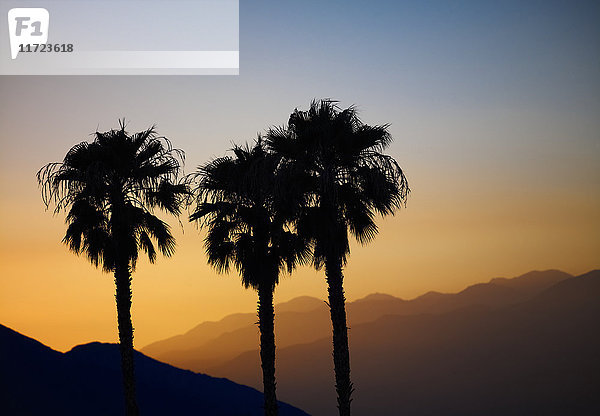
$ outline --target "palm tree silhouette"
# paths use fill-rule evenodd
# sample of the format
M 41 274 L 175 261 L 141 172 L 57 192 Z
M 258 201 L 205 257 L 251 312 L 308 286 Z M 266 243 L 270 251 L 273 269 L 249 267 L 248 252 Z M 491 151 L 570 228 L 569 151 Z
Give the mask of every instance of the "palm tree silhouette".
M 204 242 L 209 264 L 220 273 L 227 273 L 233 265 L 240 275 L 245 289 L 250 287 L 258 291 L 258 312 L 260 335 L 260 352 L 263 375 L 265 415 L 274 416 L 278 412 L 276 394 L 274 320 L 273 293 L 281 271 L 291 272 L 299 264 L 309 261 L 311 250 L 309 244 L 290 229 L 292 210 L 297 204 L 294 198 L 298 197 L 289 185 L 290 176 L 279 167 L 279 157 L 266 151 L 263 141 L 259 138 L 253 147 L 233 147 L 234 157 L 227 156 L 215 159 L 206 164 L 190 177 L 195 186 L 196 207 L 189 219 L 208 229 Z
M 184 155 L 182 151 L 172 148 L 171 143 L 165 138 L 157 136 L 154 127 L 132 135 L 126 132 L 124 119 L 119 129 L 96 133 L 92 143 L 83 142 L 71 148 L 62 162 L 46 164 L 36 175 L 42 191 L 42 198 L 47 208 L 51 204 L 55 205 L 55 213 L 69 210 L 66 219 L 68 226 L 63 242 L 76 254 L 84 254 L 95 267 L 101 266 L 104 271 L 114 273 L 122 370 L 127 416 L 138 415 L 135 391 L 133 348 L 133 329 L 131 317 L 131 281 L 140 249 L 146 253 L 151 263 L 155 261 L 157 254 L 153 239 L 162 255 L 171 256 L 175 249 L 175 240 L 168 225 L 153 214 L 156 207 L 178 216 L 187 191 L 187 185 L 177 183 L 178 174 L 183 164 Z
M 328 298 L 333 330 L 333 353 L 339 415 L 350 416 L 350 405 L 353 388 L 350 378 L 350 365 L 342 270 L 350 251 L 348 231 L 362 244 L 367 244 L 379 231 L 374 221 L 375 213 L 383 215 L 393 214 L 406 200 L 409 189 L 407 181 L 402 170 L 393 158 L 381 153 L 392 140 L 386 126 L 371 126 L 363 124 L 358 117 L 354 106 L 341 111 L 334 100 L 312 101 L 308 111 L 295 110 L 290 117 L 287 127 L 270 129 L 266 137 L 269 148 L 295 168 L 298 187 L 312 195 L 310 205 L 303 207 L 297 223 L 298 233 L 314 241 L 313 264 L 318 270 L 324 267 L 328 286 Z

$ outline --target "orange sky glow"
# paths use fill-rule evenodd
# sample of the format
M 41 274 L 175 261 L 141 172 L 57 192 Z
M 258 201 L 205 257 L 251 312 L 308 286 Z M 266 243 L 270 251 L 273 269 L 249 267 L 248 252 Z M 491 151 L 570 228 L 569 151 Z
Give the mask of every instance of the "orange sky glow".
M 118 119 L 126 116 L 130 133 L 157 124 L 157 130 L 186 152 L 186 173 L 273 125 L 283 125 L 294 108 L 306 109 L 312 99 L 331 97 L 345 107 L 356 104 L 362 120 L 368 124 L 388 124 L 394 140 L 387 150 L 405 170 L 412 191 L 406 207 L 393 217 L 379 219 L 380 233 L 368 247 L 353 245 L 344 276 L 347 300 L 354 300 L 378 291 L 409 299 L 429 291 L 454 292 L 497 276 L 512 277 L 534 270 L 557 269 L 576 275 L 600 267 L 600 68 L 599 27 L 593 13 L 562 2 L 549 2 L 542 11 L 532 3 L 489 2 L 460 9 L 445 1 L 432 8 L 420 3 L 383 2 L 376 8 L 359 1 L 342 8 L 321 1 L 319 13 L 292 2 L 240 2 L 240 76 L 108 77 L 0 77 L 0 144 L 0 323 L 62 351 L 90 341 L 117 342 L 117 329 L 113 278 L 68 251 L 61 241 L 65 231 L 64 216 L 45 211 L 34 175 L 43 164 L 61 160 L 71 146 L 90 138 L 90 133 L 118 127 Z M 256 292 L 243 289 L 236 273 L 220 277 L 206 264 L 201 233 L 182 216 L 182 227 L 175 219 L 162 216 L 173 226 L 179 247 L 173 258 L 159 258 L 153 266 L 141 260 L 133 278 L 133 319 L 136 347 L 183 332 L 206 320 L 217 320 L 230 313 L 256 311 Z M 282 302 L 303 294 L 326 299 L 325 274 L 303 267 L 276 287 L 275 302 Z

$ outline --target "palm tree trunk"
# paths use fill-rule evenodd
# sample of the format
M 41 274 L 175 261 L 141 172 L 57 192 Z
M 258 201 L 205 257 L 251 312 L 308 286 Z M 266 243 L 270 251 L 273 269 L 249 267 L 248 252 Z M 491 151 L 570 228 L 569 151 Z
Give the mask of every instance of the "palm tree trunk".
M 131 275 L 129 263 L 117 265 L 115 272 L 116 296 L 119 337 L 119 342 L 123 382 L 125 396 L 126 416 L 135 416 L 139 415 L 136 399 L 134 371 L 133 338 L 133 329 L 131 315 L 131 300 L 132 296 L 131 287 Z
M 274 322 L 273 289 L 267 285 L 259 286 L 258 295 L 259 293 L 258 311 L 260 335 L 260 347 L 261 363 L 263 375 L 264 401 L 265 416 L 277 416 L 278 412 L 276 393 L 275 368 L 275 351 Z
M 351 395 L 353 391 L 352 384 L 350 380 L 350 366 L 348 340 L 348 330 L 346 321 L 345 300 L 343 285 L 343 278 L 341 260 L 328 258 L 325 265 L 328 288 L 328 294 L 331 318 L 333 330 L 333 350 L 334 366 L 338 406 L 340 416 L 350 416 L 350 411 Z

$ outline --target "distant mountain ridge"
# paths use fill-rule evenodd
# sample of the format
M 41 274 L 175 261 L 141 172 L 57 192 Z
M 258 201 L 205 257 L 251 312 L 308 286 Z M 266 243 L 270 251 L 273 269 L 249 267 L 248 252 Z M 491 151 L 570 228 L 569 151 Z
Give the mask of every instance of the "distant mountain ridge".
M 445 313 L 427 313 L 411 315 L 385 315 L 373 321 L 352 326 L 349 331 L 353 380 L 355 388 L 353 410 L 356 414 L 397 415 L 508 415 L 583 416 L 600 414 L 600 333 L 597 322 L 600 315 L 600 271 L 596 270 L 580 276 L 561 280 L 524 301 L 500 307 L 481 305 L 464 306 Z M 277 349 L 278 397 L 298 404 L 314 416 L 335 415 L 335 408 L 330 338 L 324 338 L 314 342 Z M 249 351 L 210 371 L 250 385 L 258 385 L 260 379 L 256 373 L 259 363 L 256 351 Z
M 534 291 L 538 291 L 540 288 L 549 287 L 557 283 L 573 276 L 559 270 L 548 270 L 544 271 L 532 271 L 513 279 L 502 277 L 492 278 L 489 283 L 525 290 Z
M 467 415 L 588 415 L 600 408 L 592 387 L 600 384 L 597 355 L 590 346 L 600 348 L 594 317 L 600 314 L 600 278 L 598 270 L 579 277 L 556 270 L 530 272 L 512 279 L 494 278 L 485 283 L 472 285 L 455 294 L 430 292 L 409 301 L 384 294 L 374 294 L 347 304 L 353 378 L 357 391 L 353 404 L 356 414 Z M 331 329 L 327 307 L 323 301 L 312 299 L 315 309 L 296 313 L 289 307 L 276 317 L 278 397 L 297 404 L 315 416 L 335 414 L 335 395 L 331 354 Z M 213 323 L 213 337 L 192 348 L 164 352 L 160 359 L 185 368 L 190 368 L 260 387 L 260 366 L 257 348 L 258 336 L 254 314 L 247 314 L 245 327 L 219 332 L 220 323 Z
M 7 327 L 0 325 L 0 415 L 83 415 L 92 416 L 124 414 L 124 408 L 120 364 L 120 356 L 117 345 L 96 342 L 78 346 L 66 353 L 56 351 Z M 258 390 L 221 378 L 216 378 L 179 369 L 152 359 L 136 351 L 135 355 L 138 399 L 141 415 L 170 415 L 199 414 L 227 416 L 258 416 L 263 414 L 263 396 Z M 284 403 L 280 403 L 280 414 L 295 416 L 308 415 L 304 412 Z
M 222 335 L 243 328 L 254 328 L 257 320 L 256 313 L 237 313 L 229 315 L 218 321 L 207 321 L 200 324 L 183 334 L 152 343 L 140 349 L 145 354 L 156 358 L 162 355 L 163 350 L 169 351 L 183 349 L 187 349 L 189 345 L 201 345 Z M 276 315 L 283 313 L 299 313 L 312 311 L 320 308 L 326 311 L 326 306 L 323 301 L 313 297 L 307 296 L 299 296 L 287 302 L 281 303 L 276 305 Z
M 356 390 L 353 403 L 353 414 L 397 415 L 516 415 L 579 416 L 600 414 L 600 358 L 600 333 L 597 322 L 600 311 L 600 270 L 595 270 L 577 277 L 556 270 L 530 272 L 512 279 L 495 278 L 453 294 L 430 292 L 409 301 L 379 293 L 348 303 L 352 375 Z M 118 350 L 115 345 L 95 343 L 79 346 L 64 355 L 0 325 L 0 414 L 35 414 L 88 415 L 119 414 L 122 404 Z M 327 416 L 336 413 L 329 314 L 325 303 L 317 298 L 302 297 L 277 305 L 277 382 L 279 398 L 299 406 L 314 416 Z M 136 353 L 142 412 L 146 415 L 172 414 L 243 415 L 262 415 L 262 396 L 260 392 L 224 379 L 215 378 L 175 368 Z M 262 389 L 256 314 L 233 314 L 218 322 L 204 322 L 185 334 L 152 344 L 156 351 L 167 346 L 166 358 L 172 364 Z M 281 415 L 302 415 L 307 413 L 283 404 Z M 167 349 L 173 345 L 185 346 L 190 339 L 200 342 L 195 347 L 178 351 Z M 217 406 L 230 406 L 245 402 L 241 410 Z M 89 374 L 95 374 L 95 382 L 90 384 Z M 185 406 L 194 402 L 193 410 Z
M 556 270 L 530 272 L 512 279 L 494 278 L 487 283 L 475 284 L 455 294 L 446 294 L 435 292 L 430 292 L 411 300 L 405 300 L 386 294 L 372 294 L 347 304 L 348 322 L 352 326 L 372 321 L 389 314 L 400 315 L 408 315 L 426 313 L 445 313 L 465 306 L 478 304 L 494 307 L 507 306 L 524 300 L 560 281 L 572 277 L 570 274 Z M 257 318 L 254 313 L 230 315 L 217 322 L 204 322 L 184 334 L 153 343 L 141 349 L 143 353 L 164 362 L 183 368 L 210 373 L 217 366 L 248 350 L 256 350 L 258 343 L 258 331 L 255 323 Z M 282 348 L 302 343 L 308 343 L 331 335 L 331 327 L 328 308 L 324 301 L 306 296 L 302 296 L 276 306 L 276 317 L 275 330 L 277 347 Z

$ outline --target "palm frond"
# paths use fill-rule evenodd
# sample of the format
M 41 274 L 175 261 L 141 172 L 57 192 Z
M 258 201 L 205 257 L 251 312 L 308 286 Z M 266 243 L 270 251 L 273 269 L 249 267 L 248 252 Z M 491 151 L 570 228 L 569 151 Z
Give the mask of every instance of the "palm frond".
M 157 208 L 178 216 L 190 193 L 186 183 L 178 179 L 186 157 L 181 150 L 173 148 L 169 139 L 158 136 L 153 126 L 141 132 L 130 135 L 125 129 L 125 119 L 119 121 L 120 128 L 103 132 L 95 131 L 93 142 L 82 142 L 72 147 L 61 162 L 47 164 L 37 172 L 37 179 L 41 190 L 42 200 L 47 208 L 53 205 L 55 214 L 67 209 L 66 221 L 68 225 L 64 241 L 71 250 L 79 254 L 85 254 L 93 264 L 109 272 L 114 269 L 118 256 L 126 258 L 131 267 L 135 268 L 139 249 L 143 250 L 152 263 L 156 258 L 156 251 L 151 239 L 156 239 L 158 249 L 164 256 L 171 256 L 175 249 L 175 240 L 167 224 L 151 213 Z M 120 231 L 114 230 L 117 223 Z
M 273 287 L 277 284 L 280 271 L 291 270 L 297 265 L 307 261 L 307 254 L 310 250 L 300 244 L 300 238 L 292 243 L 288 236 L 296 210 L 286 208 L 282 198 L 286 194 L 292 202 L 302 198 L 294 196 L 288 180 L 291 173 L 282 171 L 281 156 L 267 150 L 266 142 L 260 135 L 252 145 L 236 145 L 230 150 L 233 154 L 211 160 L 188 177 L 196 199 L 190 219 L 208 230 L 204 243 L 209 263 L 219 272 L 228 272 L 233 265 L 238 272 L 245 287 Z
M 282 157 L 280 164 L 299 178 L 302 197 L 298 202 L 299 212 L 296 219 L 299 234 L 313 242 L 313 265 L 318 268 L 322 267 L 326 256 L 335 256 L 345 262 L 349 251 L 348 230 L 362 244 L 372 241 L 378 231 L 373 214 L 389 215 L 405 204 L 410 191 L 406 177 L 398 164 L 391 156 L 381 153 L 392 141 L 388 124 L 370 126 L 361 122 L 355 105 L 342 110 L 336 101 L 330 99 L 312 100 L 308 109 L 304 111 L 296 109 L 290 116 L 287 126 L 271 128 L 267 133 L 265 141 L 268 149 Z

